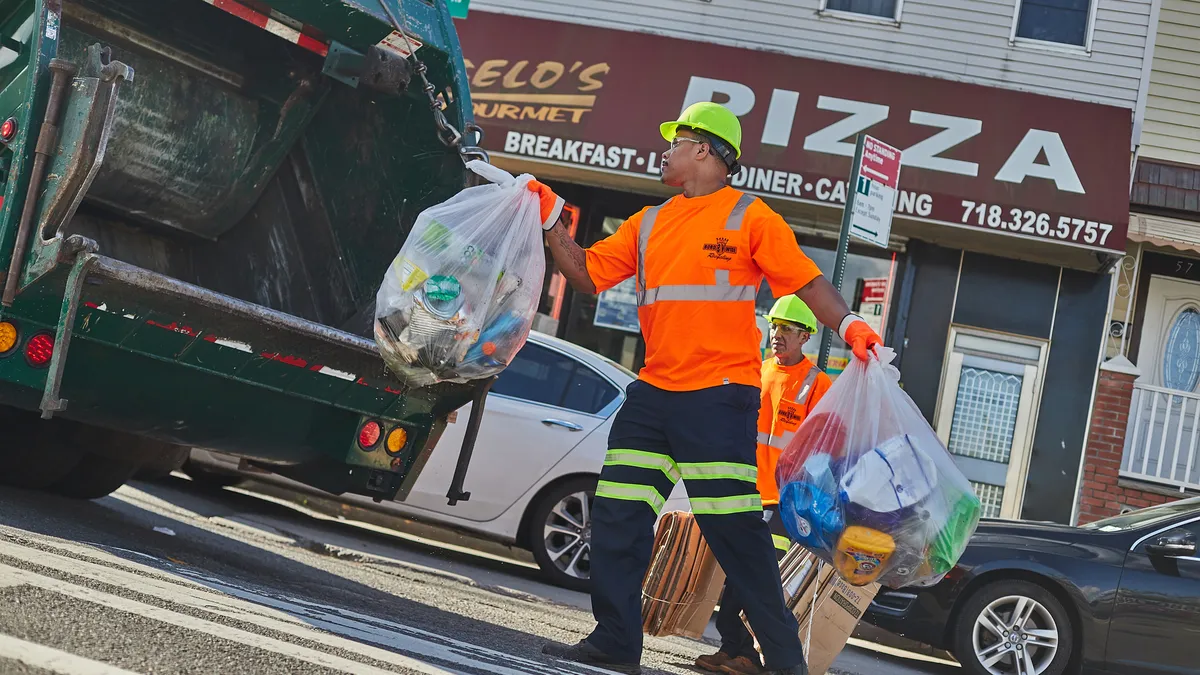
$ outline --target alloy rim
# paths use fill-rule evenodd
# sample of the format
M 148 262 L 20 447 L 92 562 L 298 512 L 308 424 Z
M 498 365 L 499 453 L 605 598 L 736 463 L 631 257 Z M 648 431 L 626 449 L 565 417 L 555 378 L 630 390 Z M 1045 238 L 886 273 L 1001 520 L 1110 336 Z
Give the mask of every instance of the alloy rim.
M 1041 603 L 1024 596 L 1014 595 L 1000 598 L 990 603 L 976 618 L 973 630 L 973 647 L 979 663 L 992 675 L 1040 675 L 1048 669 L 1057 654 L 1059 642 L 1059 629 L 1051 613 Z
M 551 510 L 544 525 L 544 547 L 549 558 L 561 572 L 571 577 L 583 580 L 590 579 L 590 557 L 591 523 L 590 517 L 592 494 L 585 492 L 577 492 L 563 497 Z

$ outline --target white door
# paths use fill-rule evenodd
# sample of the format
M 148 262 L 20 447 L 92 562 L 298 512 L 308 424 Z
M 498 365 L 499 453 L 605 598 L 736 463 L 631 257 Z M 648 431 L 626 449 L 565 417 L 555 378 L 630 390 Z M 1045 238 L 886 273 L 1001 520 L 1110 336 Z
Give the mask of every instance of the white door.
M 1020 516 L 1044 369 L 1046 344 L 1042 341 L 952 327 L 937 417 L 937 433 L 954 458 L 956 464 L 972 484 L 981 500 L 983 517 L 1016 519 Z
M 458 412 L 456 423 L 449 425 L 403 506 L 481 522 L 489 521 L 501 515 L 578 444 L 601 425 L 621 391 L 615 385 L 588 366 L 562 352 L 529 341 L 492 386 L 464 489 L 472 494 L 469 500 L 450 507 L 446 499 L 470 413 L 469 404 Z
M 1197 460 L 1195 431 L 1200 397 L 1195 396 L 1200 382 L 1200 283 L 1152 275 L 1148 289 L 1137 363 L 1140 372 L 1130 414 L 1123 468 L 1126 472 L 1179 484 L 1200 482 L 1200 467 Z

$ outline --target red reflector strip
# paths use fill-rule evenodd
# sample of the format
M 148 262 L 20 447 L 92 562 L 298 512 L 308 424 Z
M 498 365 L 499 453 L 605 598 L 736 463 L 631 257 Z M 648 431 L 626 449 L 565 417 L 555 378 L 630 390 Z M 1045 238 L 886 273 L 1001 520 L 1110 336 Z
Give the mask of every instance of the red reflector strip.
M 199 333 L 190 327 L 185 325 L 181 326 L 176 322 L 166 325 L 158 323 L 152 320 L 147 320 L 146 323 L 152 326 L 194 337 L 198 336 Z
M 269 360 L 277 361 L 291 366 L 304 368 L 308 365 L 307 361 L 299 357 L 288 355 L 282 355 L 275 353 L 264 353 L 266 352 L 260 354 L 260 356 Z
M 235 16 L 305 49 L 325 57 L 328 53 L 328 45 L 292 26 L 303 25 L 285 16 L 272 12 L 277 15 L 279 19 L 253 9 L 233 0 L 203 0 L 215 7 Z

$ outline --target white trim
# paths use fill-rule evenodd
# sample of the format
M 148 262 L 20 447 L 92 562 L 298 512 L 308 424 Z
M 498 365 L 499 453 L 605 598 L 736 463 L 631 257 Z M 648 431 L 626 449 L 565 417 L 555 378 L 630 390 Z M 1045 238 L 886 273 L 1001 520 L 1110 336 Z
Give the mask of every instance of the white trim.
M 957 335 L 973 335 L 999 341 L 1036 346 L 1040 352 L 1036 364 L 997 355 L 989 357 L 1021 364 L 1024 370 L 1010 456 L 1008 462 L 1000 517 L 1006 519 L 1020 519 L 1033 452 L 1033 447 L 1051 341 L 956 325 L 951 322 L 944 362 L 943 386 L 939 393 L 936 432 L 942 443 L 948 447 L 955 406 L 955 401 L 966 352 L 955 348 Z
M 895 12 L 892 18 L 881 16 L 844 10 L 827 9 L 828 0 L 820 0 L 819 7 L 817 13 L 819 17 L 877 24 L 896 27 L 900 26 L 904 0 L 897 0 Z
M 1140 147 L 1140 136 L 1142 131 L 1148 99 L 1148 93 L 1153 67 L 1154 57 L 1162 0 L 1152 0 L 1147 38 L 1144 53 L 1141 78 L 1139 85 L 1133 126 L 1132 143 L 1135 154 L 1133 167 L 1131 171 L 1131 191 L 1134 172 L 1136 168 L 1137 152 Z
M 1017 33 L 1020 13 L 1024 0 L 1015 0 L 1009 42 L 1009 46 L 1091 57 L 1096 22 L 1097 10 L 1100 0 L 1089 0 L 1089 7 L 1085 37 L 1085 44 L 1077 45 L 1019 37 Z

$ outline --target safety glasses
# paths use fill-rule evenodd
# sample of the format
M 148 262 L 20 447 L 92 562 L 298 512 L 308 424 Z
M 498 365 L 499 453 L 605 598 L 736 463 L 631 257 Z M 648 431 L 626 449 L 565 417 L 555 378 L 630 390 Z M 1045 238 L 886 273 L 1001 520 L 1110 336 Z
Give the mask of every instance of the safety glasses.
M 680 136 L 676 136 L 670 143 L 669 148 L 671 150 L 675 149 L 683 142 L 688 142 L 698 144 L 705 144 L 707 141 Z
M 795 324 L 771 321 L 770 328 L 772 332 L 778 333 L 791 336 L 799 335 L 802 333 L 810 334 L 815 331 L 808 327 Z

